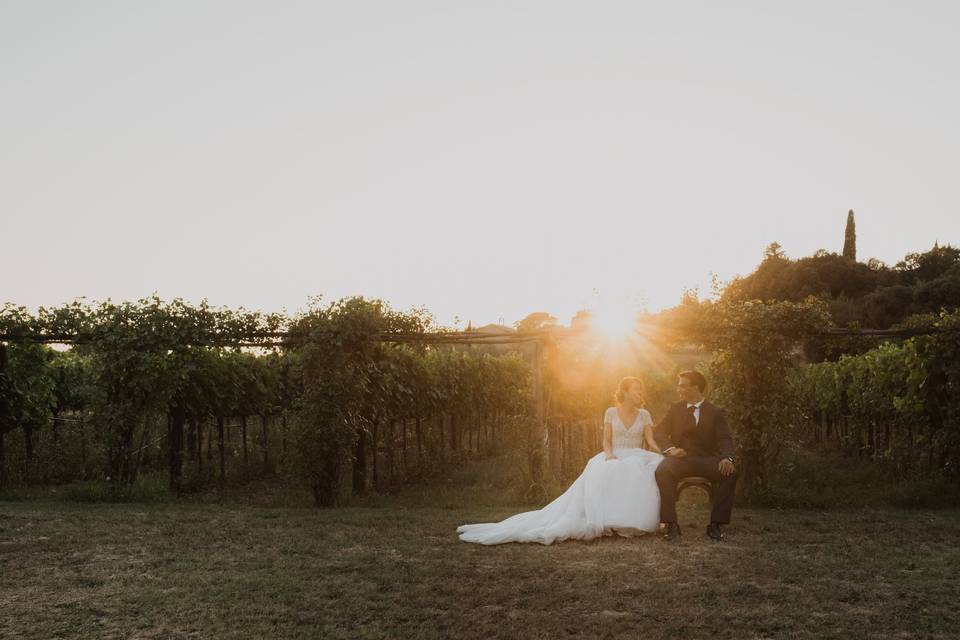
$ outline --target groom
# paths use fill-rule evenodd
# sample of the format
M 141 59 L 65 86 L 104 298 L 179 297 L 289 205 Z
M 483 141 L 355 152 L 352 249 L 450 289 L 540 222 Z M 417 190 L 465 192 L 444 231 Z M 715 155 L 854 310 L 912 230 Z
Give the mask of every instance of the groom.
M 710 480 L 714 487 L 711 520 L 706 534 L 715 541 L 722 540 L 721 524 L 729 524 L 737 475 L 734 455 L 735 447 L 731 432 L 721 408 L 706 401 L 703 394 L 707 385 L 703 375 L 695 371 L 686 371 L 679 374 L 677 390 L 682 400 L 671 405 L 665 417 L 655 428 L 656 439 L 665 456 L 655 473 L 661 500 L 660 519 L 664 526 L 664 538 L 669 541 L 676 541 L 680 535 L 676 512 L 677 489 L 679 480 L 685 477 L 700 476 Z

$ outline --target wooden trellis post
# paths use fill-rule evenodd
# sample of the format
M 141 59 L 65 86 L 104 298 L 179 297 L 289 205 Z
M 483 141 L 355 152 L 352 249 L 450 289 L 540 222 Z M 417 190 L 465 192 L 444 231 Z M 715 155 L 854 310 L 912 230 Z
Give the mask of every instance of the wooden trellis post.
M 5 464 L 5 431 L 8 425 L 5 424 L 6 416 L 0 416 L 0 487 L 5 487 L 7 483 L 6 469 Z M 8 363 L 8 357 L 6 344 L 0 341 L 0 377 L 6 376 L 6 370 Z M 8 387 L 4 384 L 4 388 L 0 388 L 1 393 Z
M 543 349 L 543 340 L 540 338 L 534 341 L 533 383 L 534 423 L 531 438 L 531 449 L 529 457 L 530 471 L 532 482 L 539 484 L 542 478 L 547 440 L 547 428 L 545 416 L 544 366 Z

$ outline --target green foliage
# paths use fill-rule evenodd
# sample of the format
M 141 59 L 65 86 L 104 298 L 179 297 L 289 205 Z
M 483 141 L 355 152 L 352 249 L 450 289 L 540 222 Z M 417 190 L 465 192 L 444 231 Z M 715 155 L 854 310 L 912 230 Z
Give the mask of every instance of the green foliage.
M 840 351 L 836 361 L 805 363 L 804 351 L 809 349 L 809 337 L 830 325 L 828 304 L 815 300 L 805 303 L 767 302 L 687 304 L 668 315 L 675 331 L 714 350 L 706 373 L 713 384 L 712 398 L 725 407 L 740 449 L 741 488 L 749 499 L 759 503 L 805 506 L 840 506 L 857 502 L 913 506 L 955 504 L 958 496 L 960 452 L 960 312 L 915 316 L 907 326 L 931 332 L 899 343 L 872 344 L 823 338 Z
M 957 393 L 960 389 L 960 311 L 927 318 L 926 324 L 937 333 L 915 337 L 899 344 L 888 342 L 859 355 L 845 355 L 837 361 L 806 365 L 791 372 L 790 386 L 806 440 L 817 443 L 832 442 L 850 457 L 874 459 L 897 478 L 934 477 L 960 477 L 960 404 Z
M 865 264 L 852 261 L 839 254 L 822 252 L 810 257 L 791 260 L 781 254 L 767 255 L 754 272 L 747 277 L 734 279 L 723 291 L 723 300 L 730 302 L 742 302 L 752 300 L 781 300 L 799 302 L 810 296 L 834 298 L 842 296 L 853 299 L 859 299 L 880 286 L 895 283 L 896 277 L 890 270 L 878 271 Z
M 802 453 L 830 443 L 840 454 L 919 486 L 958 476 L 960 449 L 958 312 L 938 312 L 955 301 L 960 274 L 956 250 L 948 247 L 913 255 L 894 270 L 875 262 L 863 265 L 830 253 L 792 261 L 774 243 L 755 274 L 731 285 L 719 302 L 700 302 L 691 294 L 679 307 L 644 320 L 656 330 L 613 354 L 593 338 L 570 339 L 544 347 L 546 432 L 531 416 L 531 354 L 494 355 L 497 349 L 399 344 L 383 340 L 386 335 L 429 333 L 433 321 L 425 311 L 397 312 L 378 299 L 346 298 L 292 318 L 148 299 L 132 303 L 74 303 L 33 313 L 7 303 L 0 312 L 0 335 L 15 338 L 3 349 L 7 362 L 0 375 L 0 482 L 107 481 L 113 488 L 87 483 L 77 494 L 122 499 L 137 485 L 139 470 L 168 471 L 173 490 L 213 481 L 212 439 L 217 438 L 221 484 L 233 459 L 232 477 L 291 472 L 311 490 L 317 505 L 328 505 L 372 487 L 382 493 L 424 477 L 440 477 L 482 456 L 522 462 L 544 448 L 553 465 L 552 483 L 578 473 L 599 445 L 599 420 L 621 376 L 639 374 L 646 382 L 648 407 L 656 414 L 667 408 L 680 364 L 661 352 L 698 345 L 712 355 L 707 372 L 713 399 L 726 408 L 740 447 L 742 489 L 757 501 L 778 495 L 787 503 L 803 502 L 787 479 L 804 477 Z M 937 306 L 937 310 L 903 319 L 903 325 L 939 332 L 877 347 L 860 339 L 809 338 L 831 324 L 888 323 L 897 313 Z M 37 334 L 70 337 L 75 345 L 65 352 L 28 342 Z M 799 292 L 820 293 L 821 299 L 756 302 Z M 531 313 L 525 328 L 550 328 L 551 316 Z M 529 474 L 509 493 L 531 501 Z M 270 337 L 283 330 L 290 340 L 278 349 Z M 801 364 L 808 355 L 833 361 Z M 259 456 L 254 466 L 248 459 L 248 446 Z M 248 416 L 260 433 L 248 434 Z
M 344 471 L 349 462 L 354 464 L 354 489 L 361 492 L 365 486 L 367 439 L 373 440 L 375 485 L 379 480 L 377 461 L 378 430 L 389 428 L 386 454 L 392 461 L 395 420 L 415 419 L 419 422 L 441 414 L 451 419 L 449 446 L 443 424 L 436 436 L 441 452 L 448 446 L 456 453 L 463 450 L 460 425 L 465 419 L 476 425 L 494 412 L 524 412 L 529 374 L 526 364 L 516 358 L 477 357 L 451 349 L 415 348 L 375 340 L 380 333 L 421 333 L 429 327 L 430 318 L 423 312 L 397 313 L 381 301 L 349 298 L 312 311 L 295 321 L 292 332 L 310 337 L 296 352 L 302 392 L 296 411 L 295 434 L 299 469 L 320 507 L 335 504 L 344 494 Z M 418 440 L 418 459 L 423 452 Z
M 862 313 L 865 326 L 874 328 L 885 329 L 898 319 L 911 314 L 915 311 L 914 302 L 914 288 L 906 285 L 897 284 L 878 288 L 865 296 L 862 302 Z
M 379 333 L 414 331 L 424 326 L 425 318 L 419 315 L 406 316 L 391 310 L 383 301 L 368 301 L 361 298 L 349 298 L 312 311 L 294 322 L 293 332 L 309 337 L 300 351 L 300 370 L 303 391 L 297 414 L 295 431 L 301 472 L 312 490 L 318 507 L 335 504 L 340 492 L 342 469 L 350 458 L 351 448 L 360 432 L 379 419 L 378 413 L 385 407 L 377 402 L 388 397 L 386 375 L 392 367 L 388 357 L 393 347 L 374 340 Z
M 121 484 L 100 480 L 93 480 L 81 482 L 67 487 L 62 497 L 69 502 L 92 503 L 118 503 L 129 502 L 138 503 L 161 502 L 167 500 L 169 496 L 165 480 L 156 476 L 146 478 L 138 478 L 133 484 Z
M 842 253 L 843 257 L 855 261 L 856 259 L 856 235 L 854 215 L 853 209 L 848 212 L 845 230 L 844 243 Z
M 55 382 L 51 365 L 54 355 L 50 349 L 44 346 L 35 344 L 17 344 L 8 347 L 8 361 L 6 374 L 10 382 L 12 392 L 8 399 L 6 414 L 7 419 L 27 428 L 41 428 L 56 403 Z
M 226 481 L 226 459 L 242 456 L 241 477 L 249 477 L 252 468 L 268 472 L 296 470 L 312 490 L 317 504 L 332 504 L 341 492 L 343 471 L 353 467 L 356 491 L 364 491 L 369 452 L 378 490 L 382 487 L 379 460 L 387 457 L 391 485 L 455 462 L 465 455 L 494 450 L 494 426 L 506 423 L 503 417 L 526 413 L 529 400 L 529 367 L 520 358 L 467 353 L 451 349 L 384 342 L 384 336 L 424 334 L 433 324 L 428 312 L 421 309 L 401 314 L 380 301 L 349 297 L 294 318 L 190 305 L 178 299 L 168 303 L 155 297 L 134 302 L 71 303 L 58 308 L 42 308 L 35 315 L 8 303 L 0 314 L 0 335 L 14 341 L 2 354 L 9 362 L 0 375 L 0 423 L 12 456 L 0 445 L 0 462 L 16 461 L 18 483 L 31 483 L 29 468 L 42 469 L 44 481 L 98 478 L 117 486 L 108 490 L 95 483 L 77 490 L 96 499 L 128 496 L 142 466 L 159 469 L 166 458 L 171 490 L 200 487 L 214 477 L 212 438 L 216 438 L 220 483 Z M 73 347 L 63 353 L 29 341 L 44 339 L 70 341 Z M 416 472 L 410 469 L 407 438 L 415 421 Z M 33 458 L 33 435 L 40 433 L 42 460 Z M 253 466 L 247 452 L 252 446 L 262 458 Z M 280 330 L 288 340 L 279 351 L 274 341 Z M 394 458 L 402 455 L 403 472 L 397 472 Z M 19 427 L 15 441 L 8 435 Z
M 937 243 L 927 252 L 918 252 L 907 254 L 903 260 L 894 267 L 900 275 L 901 281 L 905 284 L 914 284 L 918 282 L 928 282 L 949 274 L 953 271 L 956 276 L 955 269 L 960 262 L 960 249 L 947 245 L 942 247 Z
M 205 302 L 195 307 L 178 299 L 166 303 L 154 297 L 133 302 L 87 304 L 79 300 L 57 308 L 43 308 L 33 317 L 22 308 L 7 304 L 0 315 L 0 332 L 9 336 L 62 336 L 76 345 L 69 356 L 53 359 L 57 363 L 43 379 L 51 381 L 55 397 L 52 402 L 38 390 L 4 393 L 6 422 L 14 421 L 25 426 L 46 421 L 49 416 L 35 412 L 36 420 L 28 420 L 22 407 L 10 406 L 11 398 L 28 398 L 38 407 L 51 407 L 54 413 L 82 412 L 107 452 L 105 475 L 115 482 L 129 484 L 136 478 L 135 435 L 149 416 L 169 411 L 171 406 L 183 407 L 194 416 L 214 411 L 218 400 L 217 367 L 219 353 L 214 351 L 226 336 L 234 344 L 237 336 L 250 335 L 252 340 L 281 326 L 280 316 L 212 308 Z M 21 387 L 41 378 L 23 373 L 15 362 L 11 369 Z M 247 393 L 244 398 L 257 397 Z
M 812 295 L 828 301 L 835 325 L 887 329 L 914 314 L 956 309 L 960 304 L 960 250 L 950 246 L 935 246 L 928 251 L 909 254 L 892 269 L 874 258 L 866 263 L 855 262 L 855 238 L 851 240 L 852 211 L 848 227 L 848 239 L 842 255 L 819 251 L 812 256 L 793 260 L 787 259 L 776 242 L 768 247 L 759 266 L 749 276 L 734 279 L 722 292 L 722 299 L 727 302 L 742 302 L 752 300 L 782 300 L 800 302 Z M 823 357 L 837 357 L 824 352 Z
M 6 441 L 9 433 L 19 426 L 22 430 L 25 448 L 22 473 L 24 477 L 31 477 L 35 470 L 34 444 L 36 431 L 42 428 L 56 405 L 55 382 L 50 364 L 54 356 L 51 350 L 41 345 L 25 343 L 10 346 L 0 345 L 0 488 L 7 486 L 9 482 L 6 461 Z
M 41 317 L 47 316 L 51 325 L 63 324 L 88 338 L 76 351 L 90 357 L 99 388 L 104 391 L 92 408 L 93 424 L 104 435 L 108 453 L 108 475 L 117 482 L 129 483 L 134 480 L 134 435 L 137 428 L 150 414 L 170 411 L 172 406 L 183 407 L 189 415 L 202 413 L 208 400 L 202 381 L 217 379 L 206 374 L 216 360 L 209 347 L 197 346 L 207 342 L 214 346 L 222 334 L 257 333 L 275 325 L 277 319 L 259 314 L 211 308 L 204 302 L 196 308 L 178 299 L 166 304 L 156 297 L 133 303 L 101 303 L 95 306 L 74 306 L 47 312 L 41 308 Z
M 712 398 L 726 410 L 728 419 L 734 429 L 739 450 L 740 487 L 748 496 L 766 490 L 771 476 L 775 471 L 785 444 L 795 437 L 796 425 L 789 409 L 788 374 L 801 355 L 800 346 L 803 337 L 823 329 L 829 324 L 825 306 L 815 300 L 803 303 L 781 302 L 705 303 L 686 330 L 714 352 L 706 373 L 712 384 Z
M 513 325 L 517 330 L 522 332 L 527 331 L 535 331 L 543 329 L 546 327 L 556 326 L 557 318 L 546 312 L 532 312 Z

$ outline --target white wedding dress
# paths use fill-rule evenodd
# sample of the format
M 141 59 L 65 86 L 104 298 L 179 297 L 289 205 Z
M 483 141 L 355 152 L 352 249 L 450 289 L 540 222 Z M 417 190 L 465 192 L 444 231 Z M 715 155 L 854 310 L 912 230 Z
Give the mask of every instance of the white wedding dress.
M 612 424 L 614 460 L 606 460 L 603 452 L 592 457 L 581 474 L 563 494 L 540 510 L 517 514 L 498 523 L 471 524 L 460 526 L 457 531 L 461 540 L 489 545 L 511 542 L 535 542 L 547 545 L 567 539 L 586 540 L 615 533 L 627 536 L 656 531 L 659 523 L 660 496 L 654 473 L 664 456 L 642 449 L 644 430 L 652 427 L 652 419 L 646 410 L 640 409 L 634 423 L 628 427 L 621 422 L 616 406 L 605 412 L 604 421 Z

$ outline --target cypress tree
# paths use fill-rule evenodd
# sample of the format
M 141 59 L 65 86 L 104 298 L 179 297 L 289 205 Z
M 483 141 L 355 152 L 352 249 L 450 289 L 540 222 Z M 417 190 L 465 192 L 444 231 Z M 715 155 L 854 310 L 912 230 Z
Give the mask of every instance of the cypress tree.
M 856 237 L 854 215 L 853 210 L 849 210 L 848 213 L 845 231 L 845 237 L 842 254 L 843 256 L 852 260 L 856 261 Z

